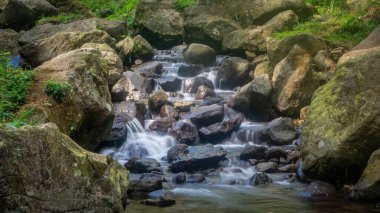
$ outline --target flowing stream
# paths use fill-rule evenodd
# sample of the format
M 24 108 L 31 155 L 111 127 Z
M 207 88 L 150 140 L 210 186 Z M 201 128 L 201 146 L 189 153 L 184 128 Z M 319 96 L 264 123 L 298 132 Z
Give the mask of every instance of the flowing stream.
M 237 160 L 236 157 L 247 144 L 257 145 L 257 130 L 261 129 L 266 124 L 246 120 L 230 137 L 220 142 L 217 146 L 221 146 L 228 152 L 227 156 L 228 160 L 223 162 L 221 172 L 206 176 L 206 180 L 201 183 L 188 183 L 181 185 L 165 184 L 163 190 L 172 192 L 176 201 L 175 205 L 165 208 L 152 207 L 139 204 L 139 200 L 130 199 L 130 204 L 127 208 L 127 212 L 197 212 L 201 213 L 242 212 L 277 212 L 282 213 L 307 212 L 336 212 L 340 213 L 351 212 L 376 212 L 371 205 L 352 203 L 347 202 L 339 198 L 312 198 L 305 192 L 306 184 L 298 182 L 292 182 L 285 178 L 286 174 L 268 174 L 273 179 L 273 183 L 262 186 L 250 186 L 248 180 L 257 172 L 248 162 Z M 156 133 L 149 130 L 150 119 L 145 121 L 145 127 L 135 118 L 128 122 L 128 138 L 120 148 L 106 148 L 100 151 L 103 154 L 112 156 L 123 164 L 131 157 L 143 157 L 154 158 L 160 163 L 166 178 L 170 183 L 174 174 L 169 171 L 165 157 L 168 151 L 177 142 L 173 137 Z M 181 97 L 172 97 L 170 101 L 183 100 L 194 101 L 194 94 L 186 93 L 187 85 L 193 78 L 189 77 L 178 77 L 178 68 L 184 64 L 182 57 L 167 51 L 162 51 L 153 59 L 161 62 L 164 66 L 163 76 L 174 76 L 182 79 L 182 85 L 180 91 Z M 219 89 L 219 66 L 224 57 L 218 57 L 217 63 L 213 66 L 203 68 L 203 71 L 197 76 L 203 76 L 211 80 L 216 88 L 215 92 L 226 100 L 233 96 L 235 92 Z M 150 197 L 157 197 L 162 191 L 157 191 L 149 194 Z M 139 174 L 131 174 L 130 179 L 137 179 Z M 158 84 L 154 90 L 161 90 Z

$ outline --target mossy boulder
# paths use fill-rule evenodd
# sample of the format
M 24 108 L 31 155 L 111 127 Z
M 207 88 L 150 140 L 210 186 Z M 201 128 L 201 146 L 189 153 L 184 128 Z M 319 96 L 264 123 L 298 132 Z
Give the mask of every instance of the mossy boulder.
M 380 77 L 379 73 L 380 61 L 380 47 L 370 49 L 355 51 L 348 53 L 350 57 L 343 56 L 338 66 L 335 76 L 325 85 L 320 88 L 314 95 L 310 106 L 304 126 L 302 136 L 302 148 L 303 170 L 304 174 L 312 178 L 341 184 L 347 182 L 356 182 L 364 169 L 370 156 L 375 150 L 380 148 L 379 140 L 380 134 L 380 83 Z
M 38 126 L 28 126 L 18 129 L 0 127 L 0 148 L 1 162 L 0 173 L 1 177 L 0 186 L 0 212 L 62 212 L 79 211 L 102 212 L 120 212 L 124 211 L 123 199 L 127 192 L 128 182 L 128 171 L 117 162 L 110 157 L 104 156 L 89 152 L 83 149 L 67 136 L 59 131 L 55 124 L 50 123 Z
M 159 113 L 161 109 L 161 107 L 167 104 L 168 102 L 168 98 L 169 98 L 167 94 L 163 91 L 157 91 L 150 95 L 148 101 L 148 105 L 151 112 L 154 112 Z
M 135 59 L 140 59 L 144 61 L 148 61 L 152 59 L 154 55 L 154 50 L 150 43 L 141 36 L 139 35 L 138 35 L 133 38 L 134 45 L 133 50 L 133 54 Z
M 183 54 L 184 56 L 184 60 L 189 64 L 196 64 L 209 65 L 215 62 L 216 60 L 216 52 L 210 47 L 206 45 L 193 43 L 185 50 Z
M 33 86 L 33 95 L 28 106 L 42 108 L 47 116 L 46 120 L 57 124 L 62 132 L 72 137 L 78 144 L 87 149 L 93 150 L 103 141 L 107 138 L 110 133 L 114 116 L 114 109 L 113 109 L 107 80 L 108 72 L 107 64 L 103 61 L 101 53 L 95 49 L 79 49 L 61 55 L 47 62 L 36 68 L 36 80 Z M 68 86 L 69 89 L 64 96 L 60 97 L 60 101 L 56 100 L 46 92 L 46 82 L 62 83 Z M 59 92 L 62 88 L 58 87 Z

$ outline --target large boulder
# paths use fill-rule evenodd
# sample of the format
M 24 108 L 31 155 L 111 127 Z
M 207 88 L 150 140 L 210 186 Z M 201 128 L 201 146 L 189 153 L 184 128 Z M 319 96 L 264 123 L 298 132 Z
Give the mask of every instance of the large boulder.
M 31 66 L 35 67 L 61 54 L 80 48 L 83 44 L 90 43 L 105 43 L 114 46 L 115 40 L 111 37 L 105 31 L 95 30 L 96 31 L 80 32 L 61 32 L 54 35 L 48 38 L 32 42 L 22 47 L 20 54 L 28 61 Z
M 351 50 L 356 50 L 372 48 L 378 46 L 380 46 L 380 25 L 376 28 L 375 28 L 373 32 L 366 38 L 362 41 L 356 46 Z
M 245 29 L 234 31 L 226 35 L 223 39 L 223 50 L 229 53 L 234 54 L 240 56 L 245 56 L 247 51 L 259 54 L 267 51 L 267 38 L 272 36 L 274 33 L 282 31 L 290 28 L 297 23 L 298 19 L 297 15 L 292 11 L 286 11 L 281 13 L 280 13 L 263 25 L 256 27 L 252 27 Z
M 129 95 L 133 97 L 133 99 L 138 99 L 148 97 L 148 93 L 149 94 L 153 91 L 155 82 L 152 80 L 143 77 L 135 72 L 127 71 L 128 72 L 124 72 L 122 76 L 119 80 L 113 87 L 111 93 L 112 96 L 115 101 L 124 101 L 126 95 Z M 127 93 L 123 96 L 122 95 L 122 100 L 120 99 L 115 98 L 120 96 L 119 95 L 121 90 L 121 92 L 123 91 Z
M 39 25 L 29 30 L 24 32 L 20 34 L 19 42 L 23 45 L 25 45 L 38 40 L 47 38 L 52 36 L 59 32 L 87 32 L 95 30 L 102 30 L 108 33 L 109 35 L 117 40 L 119 40 L 128 33 L 126 21 L 112 20 L 103 19 L 95 18 L 85 19 L 72 22 L 71 23 L 55 25 L 50 23 Z
M 314 75 L 312 69 L 312 58 L 306 51 L 297 45 L 295 45 L 288 55 L 281 62 L 277 64 L 274 70 L 272 79 L 273 89 L 273 99 L 277 110 L 283 114 L 289 116 L 298 115 L 301 109 L 309 105 L 313 94 L 319 86 L 319 81 Z
M 351 181 L 357 181 L 362 173 L 371 154 L 380 147 L 378 140 L 380 136 L 380 113 L 379 109 L 380 99 L 380 77 L 378 73 L 380 65 L 380 47 L 370 49 L 353 51 L 342 57 L 335 75 L 332 80 L 322 87 L 314 94 L 312 102 L 309 108 L 302 135 L 302 149 L 301 156 L 303 160 L 303 170 L 304 174 L 314 178 L 340 184 Z
M 18 43 L 18 38 L 19 36 L 17 32 L 11 29 L 0 29 L 0 52 L 9 52 L 10 56 L 14 56 L 18 55 L 18 54 L 20 47 Z
M 168 134 L 172 136 L 180 143 L 191 145 L 198 139 L 198 131 L 197 127 L 193 124 L 189 122 L 183 121 L 179 121 L 175 123 L 174 123 L 170 129 L 169 128 Z
M 18 129 L 0 128 L 0 147 L 1 163 L 0 172 L 1 176 L 0 187 L 0 212 L 65 212 L 74 211 L 111 212 L 120 212 L 124 211 L 122 200 L 126 194 L 128 183 L 128 171 L 122 167 L 119 163 L 110 157 L 100 155 L 86 151 L 80 147 L 66 135 L 60 132 L 54 124 L 50 123 L 38 126 L 28 126 Z
M 254 65 L 247 60 L 242 58 L 236 57 L 231 57 L 224 60 L 221 66 L 220 74 L 221 76 L 221 87 L 224 88 L 231 89 L 237 86 L 240 86 L 245 84 L 251 81 L 252 80 L 250 77 L 249 73 L 254 70 Z
M 0 20 L 2 20 L 0 25 L 4 25 L 8 27 L 17 31 L 26 30 L 33 26 L 38 18 L 44 16 L 50 16 L 58 14 L 58 10 L 46 0 L 30 0 L 26 1 L 22 0 L 9 0 L 7 4 L 4 9 L 0 15 L 1 16 Z
M 223 121 L 224 115 L 224 107 L 219 105 L 213 104 L 215 105 L 196 107 L 192 108 L 190 113 L 183 115 L 181 115 L 181 119 L 187 119 L 193 123 L 193 124 L 199 128 L 207 126 Z
M 227 152 L 221 147 L 214 147 L 209 144 L 202 146 L 196 146 L 187 148 L 184 153 L 179 154 L 175 160 L 172 163 L 170 167 L 171 171 L 175 172 L 179 172 L 186 171 L 191 172 L 205 170 L 211 168 L 215 168 L 219 167 L 219 162 L 226 159 Z
M 267 137 L 269 142 L 270 143 L 277 146 L 288 145 L 290 144 L 296 139 L 298 135 L 292 120 L 291 118 L 287 118 L 281 117 L 275 119 L 268 123 L 268 125 L 263 129 L 262 136 Z
M 133 50 L 133 55 L 135 59 L 139 59 L 144 61 L 148 61 L 152 59 L 154 55 L 154 50 L 153 48 L 148 41 L 145 40 L 142 36 L 138 35 L 133 38 L 134 45 Z
M 79 49 L 60 55 L 36 68 L 37 74 L 36 78 L 34 98 L 30 101 L 37 106 L 44 108 L 48 117 L 47 120 L 56 123 L 62 132 L 74 138 L 76 142 L 84 148 L 92 150 L 98 146 L 100 142 L 104 141 L 110 132 L 114 115 L 110 94 L 108 88 L 107 71 L 103 65 L 100 51 L 93 49 Z M 59 82 L 68 85 L 69 91 L 67 91 L 67 95 L 60 100 L 55 100 L 54 97 L 48 96 L 43 84 L 50 82 Z M 43 100 L 46 104 L 39 104 Z
M 141 1 L 137 8 L 136 15 L 136 23 L 139 33 L 151 43 L 154 47 L 161 48 L 170 48 L 176 45 L 182 44 L 183 40 L 182 38 L 184 21 L 182 15 L 178 12 L 169 4 L 153 2 L 145 1 Z
M 358 183 L 354 186 L 352 192 L 351 190 L 350 198 L 356 200 L 378 200 L 380 197 L 380 172 L 379 174 L 380 168 L 380 149 L 379 149 L 372 154 L 369 160 L 365 169 L 362 174 L 360 179 Z
M 144 124 L 145 116 L 145 115 L 147 111 L 146 107 L 144 103 L 139 101 L 124 101 L 120 103 L 114 103 L 116 113 L 123 113 L 131 115 L 135 118 L 139 120 L 141 124 Z
M 163 91 L 157 91 L 150 95 L 148 101 L 148 105 L 151 112 L 159 113 L 162 106 L 166 105 L 168 102 L 168 98 L 169 98 L 167 94 Z
M 244 117 L 237 117 L 234 119 L 227 120 L 209 126 L 200 128 L 199 131 L 200 138 L 203 144 L 204 143 L 220 143 L 226 138 L 231 135 L 233 131 L 239 128 L 241 124 L 244 120 Z
M 185 88 L 186 92 L 191 93 L 197 93 L 198 89 L 200 86 L 204 86 L 208 87 L 208 88 L 213 90 L 215 89 L 214 85 L 212 81 L 205 77 L 194 77 L 189 83 L 185 82 Z
M 254 25 L 261 25 L 268 21 L 275 15 L 281 12 L 289 10 L 293 11 L 302 19 L 306 18 L 312 14 L 311 10 L 307 6 L 302 0 L 200 0 L 197 5 L 187 12 L 189 15 L 196 16 L 202 14 L 208 14 L 222 17 L 239 22 L 242 26 L 247 27 Z
M 209 65 L 215 62 L 216 60 L 216 52 L 210 47 L 206 45 L 194 43 L 187 48 L 185 50 L 183 54 L 185 62 L 189 64 L 194 64 Z
M 187 19 L 184 26 L 184 36 L 186 43 L 198 43 L 207 45 L 211 47 L 218 52 L 220 52 L 222 48 L 222 39 L 229 33 L 241 29 L 241 26 L 237 22 L 217 16 L 205 15 L 200 15 L 202 16 L 192 17 Z

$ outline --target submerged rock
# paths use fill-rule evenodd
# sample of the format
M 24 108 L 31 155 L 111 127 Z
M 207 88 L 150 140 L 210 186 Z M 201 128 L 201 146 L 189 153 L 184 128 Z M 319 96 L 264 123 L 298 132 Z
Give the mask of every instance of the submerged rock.
M 269 178 L 269 176 L 264 172 L 257 172 L 250 178 L 249 179 L 250 185 L 255 186 L 264 185 L 270 183 L 272 183 L 273 182 L 271 178 Z
M 124 211 L 122 200 L 125 197 L 128 185 L 128 171 L 112 158 L 89 152 L 80 147 L 66 135 L 60 132 L 54 124 L 50 123 L 38 126 L 28 126 L 17 129 L 10 129 L 0 128 L 0 165 L 0 171 L 2 175 L 0 185 L 1 190 L 0 195 L 0 211 L 5 212 L 9 211 L 20 212 L 24 211 L 29 212 L 66 212 L 70 211 L 117 212 Z
M 174 205 L 176 202 L 172 197 L 172 196 L 168 194 L 160 195 L 158 199 L 147 199 L 140 202 L 142 204 L 152 206 L 165 207 Z
M 313 197 L 327 197 L 332 196 L 336 194 L 336 190 L 334 186 L 328 183 L 319 181 L 314 181 L 307 187 L 306 192 L 306 193 Z
M 189 183 L 201 183 L 206 180 L 205 177 L 205 175 L 201 174 L 193 174 L 189 176 L 188 177 L 186 182 Z
M 215 168 L 219 167 L 219 162 L 226 159 L 227 152 L 223 148 L 219 147 L 214 147 L 211 145 L 206 145 L 204 146 L 200 146 L 188 147 L 185 151 L 185 153 L 180 153 L 172 163 L 170 167 L 171 171 L 176 172 L 187 171 L 189 172 L 205 170 L 211 168 Z

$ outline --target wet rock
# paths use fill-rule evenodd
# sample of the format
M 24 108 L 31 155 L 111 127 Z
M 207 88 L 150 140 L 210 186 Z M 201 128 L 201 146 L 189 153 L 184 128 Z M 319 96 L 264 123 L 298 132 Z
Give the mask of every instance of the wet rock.
M 250 178 L 249 179 L 250 185 L 255 186 L 264 185 L 270 183 L 272 183 L 273 182 L 271 178 L 269 178 L 269 176 L 264 172 L 257 172 Z
M 203 85 L 211 89 L 215 89 L 215 88 L 212 81 L 204 77 L 196 77 L 191 81 L 190 85 L 186 85 L 186 91 L 190 93 L 194 93 L 195 94 L 200 86 Z
M 319 86 L 319 79 L 314 76 L 311 66 L 312 64 L 312 56 L 304 49 L 297 45 L 295 45 L 284 59 L 275 66 L 272 79 L 273 89 L 273 97 L 275 101 L 276 109 L 283 114 L 289 116 L 298 115 L 301 109 L 309 105 L 314 92 Z
M 327 50 L 321 50 L 317 52 L 313 59 L 313 65 L 318 71 L 323 72 L 330 72 L 336 69 L 336 62 L 332 60 Z
M 162 189 L 163 176 L 158 173 L 152 172 L 150 173 L 146 173 L 141 175 L 141 177 L 137 180 L 131 180 L 128 189 L 128 194 L 141 193 L 147 193 Z
M 127 128 L 127 122 L 131 120 L 133 118 L 129 115 L 124 113 L 116 113 L 115 118 L 113 122 L 111 133 L 105 141 L 100 144 L 100 147 L 96 148 L 98 149 L 101 147 L 119 147 L 126 141 L 128 129 Z
M 247 160 L 252 159 L 261 160 L 265 158 L 265 152 L 269 149 L 264 146 L 247 146 L 241 151 L 240 155 L 240 159 L 243 160 Z
M 205 177 L 205 175 L 201 174 L 193 174 L 188 177 L 186 182 L 189 183 L 201 183 L 206 180 Z
M 208 97 L 203 100 L 199 105 L 200 106 L 208 106 L 216 104 L 222 104 L 220 103 L 224 101 L 223 97 L 217 96 L 215 97 Z
M 354 50 L 367 49 L 372 48 L 378 46 L 380 46 L 380 26 L 376 27 L 373 32 L 366 38 L 362 41 L 356 46 L 351 50 Z
M 258 160 L 254 159 L 249 159 L 248 161 L 251 166 L 254 166 L 258 164 L 260 162 Z
M 227 89 L 231 89 L 237 86 L 240 86 L 245 84 L 251 81 L 252 80 L 249 74 L 254 69 L 254 65 L 247 60 L 237 57 L 231 57 L 224 60 L 221 66 L 220 74 L 221 76 L 221 87 Z
M 267 74 L 269 78 L 271 78 L 273 73 L 273 71 L 271 67 L 270 68 L 270 63 L 269 61 L 266 61 L 262 62 L 256 65 L 256 67 L 253 74 L 254 75 L 254 79 L 255 79 L 264 74 Z
M 207 87 L 207 86 L 202 85 L 200 86 L 199 86 L 195 96 L 195 99 L 199 100 L 206 99 L 208 97 L 214 97 L 215 95 L 215 94 L 214 90 Z
M 146 199 L 140 202 L 142 204 L 152 206 L 165 207 L 174 205 L 176 202 L 172 197 L 172 196 L 168 194 L 160 195 L 158 199 Z
M 300 151 L 294 150 L 296 151 L 292 151 L 287 154 L 286 163 L 294 163 L 298 161 L 300 157 Z
M 177 174 L 173 177 L 172 181 L 173 183 L 178 184 L 183 184 L 185 183 L 187 178 L 186 177 L 185 173 L 182 172 Z
M 135 173 L 149 173 L 155 171 L 160 172 L 161 170 L 160 163 L 155 160 L 156 159 L 148 158 L 144 158 L 140 159 L 136 158 L 131 158 L 133 159 L 129 159 L 124 165 L 130 172 Z
M 199 15 L 201 16 L 192 17 L 187 19 L 184 25 L 184 36 L 186 43 L 196 43 L 205 44 L 211 47 L 217 51 L 221 51 L 222 47 L 222 40 L 224 36 L 233 31 L 241 29 L 241 26 L 236 22 L 232 20 L 222 18 L 222 17 L 207 15 Z
M 15 0 L 9 0 L 1 14 L 1 19 L 3 23 L 0 23 L 2 25 L 4 25 L 17 31 L 26 30 L 33 26 L 37 20 L 39 18 L 43 16 L 53 16 L 58 14 L 58 10 L 52 5 L 47 1 L 43 0 L 31 0 L 27 1 Z
M 75 209 L 79 211 L 103 212 L 124 211 L 122 199 L 126 193 L 128 185 L 128 171 L 112 158 L 88 152 L 80 147 L 66 135 L 60 132 L 55 124 L 50 123 L 38 126 L 27 126 L 17 129 L 0 128 L 1 141 L 0 156 L 0 172 L 2 176 L 0 184 L 1 210 L 19 212 L 66 212 Z M 31 189 L 25 192 L 26 188 Z
M 93 31 L 79 32 L 61 32 L 54 35 L 45 39 L 40 40 L 32 42 L 26 45 L 21 48 L 20 53 L 29 63 L 33 68 L 61 54 L 77 49 L 86 43 L 105 43 L 111 46 L 115 45 L 115 40 L 108 34 L 104 31 L 98 30 Z
M 155 131 L 159 133 L 163 133 L 166 134 L 171 126 L 177 121 L 173 118 L 167 117 L 161 118 L 160 116 L 159 118 L 155 118 L 153 122 L 150 124 L 148 128 L 153 131 Z
M 211 168 L 216 168 L 219 166 L 219 162 L 226 159 L 227 152 L 223 148 L 219 147 L 214 147 L 211 145 L 206 145 L 204 146 L 200 146 L 188 147 L 184 153 L 180 153 L 177 157 L 172 163 L 170 167 L 171 171 L 176 172 L 186 171 L 190 172 L 204 170 Z
M 128 97 L 133 100 L 139 100 L 146 97 L 153 91 L 154 87 L 155 81 L 152 79 L 145 78 L 140 75 L 135 73 L 135 72 L 128 71 L 123 73 L 123 75 L 119 81 L 115 84 L 111 91 L 111 93 L 112 91 L 114 96 L 118 94 L 118 91 L 123 91 L 123 87 L 125 92 L 129 95 Z
M 268 172 L 266 173 L 276 172 L 278 168 L 278 164 L 274 162 L 267 162 L 265 163 L 260 163 L 256 165 L 256 170 L 259 172 Z
M 350 194 L 350 198 L 354 200 L 378 200 L 380 197 L 380 176 L 379 172 L 380 164 L 380 149 L 372 153 L 372 154 L 368 162 L 366 167 L 363 172 L 358 182 L 353 188 Z
M 204 106 L 196 107 L 192 108 L 190 113 L 185 115 L 181 115 L 181 119 L 186 119 L 190 120 L 193 124 L 199 128 L 211 125 L 222 121 L 224 117 L 224 108 L 225 107 L 214 104 L 215 105 L 208 106 Z
M 185 65 L 181 65 L 178 70 L 178 76 L 183 77 L 194 77 L 198 75 L 203 72 L 204 68 L 202 65 L 198 65 L 190 64 L 192 65 L 187 65 L 183 64 Z
M 162 74 L 163 69 L 163 65 L 159 62 L 153 61 L 149 62 L 147 62 L 137 66 L 135 66 L 131 68 L 132 70 L 133 71 L 139 74 L 144 77 L 156 77 Z
M 189 112 L 191 109 L 191 107 L 195 106 L 195 103 L 191 101 L 178 101 L 174 103 L 174 106 L 177 111 L 182 112 Z
M 166 117 L 176 119 L 178 117 L 178 113 L 174 108 L 173 106 L 169 105 L 165 105 L 161 107 L 160 114 L 161 117 L 164 118 Z
M 154 55 L 154 51 L 153 47 L 149 44 L 149 42 L 145 40 L 142 36 L 138 35 L 133 38 L 134 45 L 133 50 L 134 59 L 139 59 L 143 61 L 148 61 L 152 59 Z
M 112 89 L 111 92 L 111 96 L 112 102 L 120 102 L 125 101 L 128 95 L 129 94 L 125 91 L 125 87 L 121 84 L 115 84 Z
M 285 149 L 281 147 L 271 147 L 270 149 L 265 152 L 265 159 L 270 160 L 268 159 L 276 158 L 281 159 L 279 158 L 286 157 L 286 156 L 287 153 Z
M 157 113 L 160 112 L 161 107 L 167 104 L 168 102 L 168 95 L 163 91 L 157 91 L 150 95 L 148 100 L 148 104 L 150 111 Z
M 184 55 L 184 59 L 186 63 L 200 65 L 198 64 L 205 65 L 209 65 L 215 62 L 216 60 L 216 52 L 210 47 L 206 45 L 194 43 L 193 43 L 186 49 L 185 50 Z
M 20 47 L 18 43 L 19 34 L 15 31 L 11 29 L 0 29 L 0 51 L 5 52 L 9 52 L 11 58 L 19 54 L 19 51 Z
M 296 173 L 298 168 L 299 167 L 295 164 L 291 164 L 281 167 L 278 168 L 277 172 L 288 173 Z
M 159 79 L 158 78 L 158 82 L 162 89 L 167 92 L 178 92 L 181 88 L 182 82 L 183 81 L 175 76 L 166 76 Z
M 189 122 L 183 121 L 179 121 L 175 123 L 174 123 L 172 127 L 168 130 L 168 134 L 172 136 L 180 143 L 186 144 L 189 145 L 193 144 L 198 138 L 198 130 L 196 126 Z
M 202 142 L 205 143 L 219 143 L 223 141 L 223 139 L 227 138 L 233 131 L 240 127 L 240 126 L 243 121 L 242 119 L 237 119 L 235 120 L 224 121 L 219 123 L 218 123 L 199 129 L 199 134 Z
M 263 134 L 265 134 L 270 139 L 270 143 L 271 143 L 278 146 L 291 144 L 297 137 L 297 132 L 293 124 L 293 120 L 290 118 L 286 118 L 280 117 L 270 122 L 266 127 Z
M 123 62 L 124 65 L 127 65 L 132 64 L 133 60 L 134 59 L 132 55 L 133 55 L 134 42 L 132 37 L 128 36 L 127 37 L 120 41 L 116 44 L 116 50 L 117 50 L 120 57 Z
M 139 120 L 141 124 L 144 124 L 144 118 L 147 111 L 146 107 L 144 103 L 139 101 L 123 101 L 125 102 L 118 103 L 114 103 L 115 109 L 115 111 L 119 113 L 120 112 L 126 113 L 130 115 L 131 115 Z
M 188 147 L 188 145 L 184 144 L 177 144 L 175 145 L 171 148 L 169 150 L 167 154 L 167 159 L 169 163 L 170 163 L 176 159 L 181 153 L 185 153 Z
M 307 187 L 306 192 L 306 193 L 313 197 L 327 197 L 332 196 L 336 194 L 336 190 L 334 186 L 328 183 L 320 181 L 314 181 Z
M 333 183 L 339 182 L 341 184 L 347 181 L 356 182 L 359 178 L 367 163 L 369 158 L 374 151 L 379 148 L 378 138 L 380 137 L 380 127 L 379 112 L 380 96 L 376 91 L 380 91 L 379 76 L 374 72 L 380 65 L 380 47 L 375 48 L 353 51 L 344 55 L 340 60 L 335 76 L 327 84 L 323 86 L 314 94 L 313 99 L 308 111 L 302 134 L 301 157 L 303 160 L 303 173 L 309 177 Z M 353 79 L 360 79 L 359 81 Z

